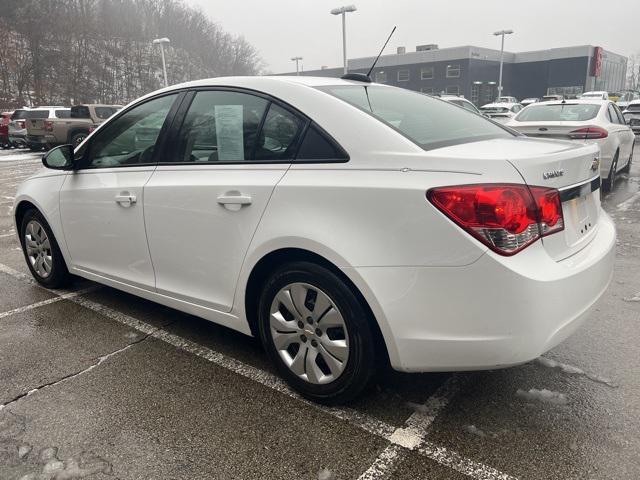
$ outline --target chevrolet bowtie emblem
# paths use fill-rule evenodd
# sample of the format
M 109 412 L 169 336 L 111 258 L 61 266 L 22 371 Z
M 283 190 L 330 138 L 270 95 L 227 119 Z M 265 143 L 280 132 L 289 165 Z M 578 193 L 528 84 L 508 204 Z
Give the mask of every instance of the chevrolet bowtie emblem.
M 591 166 L 591 170 L 593 171 L 597 171 L 599 167 L 600 163 L 600 159 L 597 157 L 593 159 Z

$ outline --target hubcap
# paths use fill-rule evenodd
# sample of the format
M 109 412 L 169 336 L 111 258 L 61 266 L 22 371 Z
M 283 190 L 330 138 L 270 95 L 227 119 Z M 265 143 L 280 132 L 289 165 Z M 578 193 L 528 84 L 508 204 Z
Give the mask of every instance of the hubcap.
M 305 381 L 315 384 L 325 384 L 336 380 L 343 372 L 349 356 L 349 341 L 347 329 L 342 315 L 330 297 L 318 288 L 305 283 L 292 283 L 281 289 L 274 298 L 270 311 L 270 333 L 279 356 L 292 372 Z
M 25 231 L 25 245 L 27 256 L 32 267 L 41 278 L 46 278 L 52 273 L 52 254 L 50 241 L 42 225 L 37 220 L 31 220 L 27 225 Z

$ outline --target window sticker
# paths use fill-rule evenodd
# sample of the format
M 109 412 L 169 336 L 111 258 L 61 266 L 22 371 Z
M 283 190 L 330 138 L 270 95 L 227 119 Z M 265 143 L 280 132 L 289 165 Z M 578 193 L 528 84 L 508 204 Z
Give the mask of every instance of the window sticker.
M 243 105 L 215 105 L 215 118 L 218 160 L 223 161 L 229 161 L 244 160 L 243 115 Z

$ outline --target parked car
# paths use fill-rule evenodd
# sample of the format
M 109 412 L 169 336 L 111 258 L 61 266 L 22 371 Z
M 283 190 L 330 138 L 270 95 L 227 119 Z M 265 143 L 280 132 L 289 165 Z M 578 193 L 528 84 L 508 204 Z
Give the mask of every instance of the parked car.
M 521 105 L 526 106 L 530 105 L 531 104 L 536 103 L 540 101 L 540 99 L 535 97 L 530 97 L 532 98 L 526 98 L 521 101 Z
M 51 146 L 70 143 L 75 146 L 79 145 L 95 128 L 123 107 L 119 105 L 89 104 L 84 104 L 71 107 L 69 117 L 62 119 L 51 119 L 47 121 L 43 120 L 34 124 L 34 128 L 43 136 L 43 142 Z
M 468 100 L 463 97 L 458 96 L 454 95 L 441 95 L 438 97 L 443 100 L 466 109 L 473 112 L 478 114 L 482 114 L 475 104 Z
M 572 101 L 550 102 L 528 107 L 515 117 L 507 126 L 533 137 L 572 140 L 577 143 L 596 143 L 600 148 L 600 170 L 606 190 L 612 190 L 615 184 L 616 172 L 621 171 L 628 172 L 633 158 L 634 136 L 617 106 L 609 100 L 589 99 L 581 99 Z
M 585 92 L 581 94 L 579 98 L 582 99 L 592 99 L 609 100 L 609 94 L 605 91 L 588 91 L 590 92 Z
M 0 113 L 0 147 L 5 149 L 10 147 L 9 135 L 8 130 L 8 126 L 11 120 L 12 111 L 6 111 Z
M 630 102 L 627 109 L 622 112 L 626 122 L 630 127 L 635 135 L 638 136 L 640 135 L 640 100 L 637 100 Z
M 640 93 L 636 91 L 628 90 L 618 93 L 619 97 L 616 102 L 619 108 L 624 111 L 628 107 L 630 103 L 640 99 Z
M 515 104 L 519 103 L 516 97 L 508 96 L 500 96 L 502 97 L 498 97 L 494 103 L 511 103 Z
M 26 107 L 15 110 L 11 117 L 11 120 L 9 124 L 9 139 L 11 144 L 16 147 L 29 147 L 27 140 L 27 121 L 40 118 L 41 119 L 45 119 L 49 117 L 55 109 L 63 109 L 66 107 L 58 106 L 43 106 L 34 108 Z
M 403 88 L 333 78 L 269 76 L 207 79 L 171 87 L 142 97 L 102 125 L 74 151 L 69 144 L 52 149 L 43 157 L 44 169 L 18 187 L 13 212 L 26 262 L 35 279 L 46 287 L 61 287 L 73 273 L 259 337 L 281 375 L 301 394 L 318 402 L 345 402 L 359 394 L 382 362 L 404 372 L 490 369 L 528 362 L 567 338 L 584 322 L 611 279 L 616 238 L 613 222 L 599 205 L 600 181 L 593 179 L 592 163 L 599 153 L 597 145 L 531 139 L 457 106 Z
M 523 107 L 521 104 L 515 103 L 493 103 L 482 106 L 480 110 L 483 114 L 495 121 L 502 123 L 506 123 L 518 113 Z
M 560 101 L 564 100 L 564 96 L 563 95 L 549 94 L 551 95 L 546 95 L 542 97 L 540 101 L 542 102 L 555 101 Z
M 51 123 L 52 119 L 69 119 L 71 111 L 69 107 L 52 107 L 48 109 L 48 114 L 45 118 L 46 108 L 40 108 L 32 110 L 28 113 L 25 121 L 26 127 L 26 131 L 25 142 L 32 151 L 40 150 L 44 148 L 48 150 L 51 146 L 46 140 L 45 135 L 48 127 Z M 33 112 L 38 112 L 37 114 Z

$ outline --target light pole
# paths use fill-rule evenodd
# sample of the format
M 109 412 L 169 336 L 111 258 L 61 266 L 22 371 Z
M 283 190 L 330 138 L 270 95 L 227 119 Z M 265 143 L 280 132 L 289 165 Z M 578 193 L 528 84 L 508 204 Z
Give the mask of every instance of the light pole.
M 303 60 L 303 57 L 299 56 L 298 56 L 290 58 L 293 62 L 294 60 L 296 64 L 296 75 L 299 75 L 299 61 Z
M 170 39 L 165 37 L 162 38 L 154 39 L 152 43 L 155 45 L 158 44 L 160 45 L 162 61 L 164 80 L 165 87 L 168 87 L 167 73 L 165 59 L 164 48 L 164 44 L 168 44 L 170 43 Z
M 513 34 L 515 32 L 512 30 L 503 30 L 494 32 L 494 36 L 502 36 L 501 43 L 501 47 L 500 66 L 499 71 L 498 94 L 499 99 L 502 95 L 502 80 L 503 74 L 504 52 L 504 47 L 505 35 Z
M 332 9 L 330 13 L 334 15 L 342 15 L 343 44 L 343 54 L 344 74 L 347 74 L 347 58 L 346 35 L 346 13 L 357 11 L 355 5 L 349 5 L 347 6 L 343 6 L 338 8 Z

